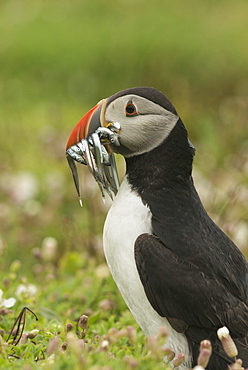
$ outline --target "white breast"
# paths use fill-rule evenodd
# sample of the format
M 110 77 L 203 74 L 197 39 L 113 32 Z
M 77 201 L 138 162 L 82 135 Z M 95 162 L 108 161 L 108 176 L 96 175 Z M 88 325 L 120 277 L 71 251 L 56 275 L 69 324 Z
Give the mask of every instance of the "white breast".
M 149 208 L 143 204 L 140 197 L 131 188 L 126 178 L 123 182 L 112 206 L 107 216 L 104 227 L 103 240 L 104 250 L 107 262 L 112 275 L 126 303 L 139 325 L 147 336 L 156 335 L 160 326 L 166 325 L 170 332 L 170 336 L 166 344 L 176 353 L 183 352 L 189 360 L 189 353 L 187 341 L 184 335 L 177 333 L 170 325 L 167 320 L 159 315 L 151 306 L 145 294 L 137 269 L 134 257 L 134 243 L 138 236 L 143 233 L 149 233 L 152 231 L 151 224 L 151 214 Z M 178 368 L 179 370 L 188 369 L 186 364 Z

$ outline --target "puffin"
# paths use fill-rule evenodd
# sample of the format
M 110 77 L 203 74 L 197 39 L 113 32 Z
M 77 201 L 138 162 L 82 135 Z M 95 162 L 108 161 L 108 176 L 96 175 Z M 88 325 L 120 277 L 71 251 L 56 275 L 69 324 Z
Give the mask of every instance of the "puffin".
M 75 163 L 79 162 L 87 165 L 101 188 L 102 194 L 107 193 L 114 199 L 107 215 L 103 232 L 103 246 L 107 264 L 119 290 L 132 314 L 146 336 L 156 336 L 160 327 L 167 326 L 169 334 L 166 344 L 176 353 L 184 353 L 186 361 L 178 368 L 182 370 L 189 369 L 196 365 L 201 341 L 207 339 L 212 343 L 212 354 L 206 370 L 225 370 L 234 360 L 225 352 L 217 335 L 217 330 L 223 326 L 227 327 L 238 349 L 238 357 L 242 359 L 244 367 L 248 367 L 248 263 L 239 249 L 232 241 L 213 221 L 205 210 L 195 187 L 192 175 L 192 168 L 195 149 L 188 137 L 187 131 L 177 111 L 163 93 L 153 87 L 136 87 L 123 90 L 101 101 L 80 119 L 69 137 L 66 148 L 66 153 L 77 190 L 80 197 L 79 183 Z M 126 173 L 120 186 L 113 154 L 122 154 L 126 163 Z

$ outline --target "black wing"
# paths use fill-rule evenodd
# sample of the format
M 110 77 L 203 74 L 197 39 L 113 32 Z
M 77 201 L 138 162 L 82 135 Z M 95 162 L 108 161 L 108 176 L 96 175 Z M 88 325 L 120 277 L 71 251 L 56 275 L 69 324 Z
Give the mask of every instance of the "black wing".
M 216 333 L 217 329 L 223 326 L 227 326 L 232 334 L 241 341 L 243 361 L 248 362 L 248 350 L 245 344 L 248 339 L 244 338 L 248 336 L 248 308 L 245 302 L 242 301 L 230 291 L 226 287 L 218 277 L 214 278 L 201 271 L 197 265 L 175 254 L 164 245 L 155 235 L 143 234 L 137 238 L 135 245 L 135 258 L 138 271 L 148 299 L 153 307 L 161 316 L 166 317 L 173 327 L 178 331 L 182 331 L 192 340 L 198 343 L 203 339 L 209 338 L 214 342 L 219 343 L 216 337 Z M 227 357 L 220 347 L 215 349 L 221 356 Z

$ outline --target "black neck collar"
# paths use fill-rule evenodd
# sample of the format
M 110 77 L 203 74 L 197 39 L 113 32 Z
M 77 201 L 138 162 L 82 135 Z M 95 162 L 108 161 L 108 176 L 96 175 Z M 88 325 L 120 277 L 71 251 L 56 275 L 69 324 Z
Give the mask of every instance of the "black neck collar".
M 128 179 L 132 187 L 140 193 L 142 193 L 147 190 L 152 191 L 152 187 L 156 188 L 185 186 L 190 182 L 192 182 L 191 176 L 194 153 L 194 149 L 189 144 L 186 130 L 180 118 L 177 123 L 165 141 L 158 147 L 149 152 L 136 156 L 126 158 L 127 172 Z

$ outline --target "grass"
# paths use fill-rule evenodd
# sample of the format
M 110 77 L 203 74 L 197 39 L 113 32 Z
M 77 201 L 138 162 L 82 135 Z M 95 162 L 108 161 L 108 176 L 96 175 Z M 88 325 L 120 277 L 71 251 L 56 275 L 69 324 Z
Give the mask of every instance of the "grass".
M 56 267 L 52 258 L 56 259 L 56 253 L 50 255 L 50 261 L 46 260 L 47 256 L 44 253 L 47 247 L 43 245 L 43 250 L 35 253 L 40 262 L 34 266 L 36 273 L 35 285 L 20 273 L 21 265 L 15 260 L 10 267 L 9 274 L 5 276 L 4 281 L 5 295 L 19 297 L 14 309 L 2 309 L 1 316 L 1 323 L 0 366 L 11 368 L 34 369 L 92 368 L 97 369 L 102 367 L 128 369 L 139 367 L 146 370 L 152 366 L 156 369 L 162 367 L 162 353 L 158 349 L 151 351 L 145 344 L 145 340 L 141 331 L 134 322 L 133 318 L 120 297 L 116 293 L 116 288 L 105 264 L 96 265 L 95 261 L 82 253 L 65 253 Z M 27 307 L 37 315 L 38 322 L 30 311 L 26 311 L 25 318 L 24 332 L 19 343 L 17 343 L 21 333 L 17 333 L 17 340 L 11 336 L 7 345 L 6 340 L 16 317 L 23 308 Z M 85 313 L 89 316 L 87 328 L 79 326 L 78 319 Z M 20 286 L 26 287 L 20 294 Z M 16 334 L 17 323 L 13 329 Z
M 247 175 L 248 151 L 247 111 L 248 103 L 246 28 L 247 0 L 214 2 L 184 1 L 171 2 L 162 0 L 148 1 L 80 1 L 62 2 L 57 0 L 17 1 L 0 2 L 1 59 L 0 80 L 0 172 L 0 287 L 5 298 L 16 298 L 15 306 L 0 311 L 0 327 L 2 338 L 0 346 L 0 367 L 14 369 L 67 368 L 156 369 L 162 367 L 162 354 L 149 345 L 127 309 L 105 265 L 101 242 L 102 228 L 109 204 L 102 203 L 98 189 L 85 168 L 81 169 L 84 204 L 82 209 L 78 206 L 75 192 L 64 154 L 65 143 L 72 128 L 82 115 L 100 99 L 127 87 L 145 85 L 157 87 L 165 93 L 175 105 L 188 129 L 190 138 L 197 150 L 194 171 L 195 182 L 205 206 L 213 218 L 236 242 L 246 256 L 248 255 Z M 39 330 L 36 336 L 14 346 L 5 342 L 14 323 L 24 306 L 37 314 L 39 321 L 27 310 L 24 334 Z M 89 316 L 89 325 L 83 337 L 77 330 L 77 321 L 82 314 Z M 35 286 L 32 292 L 18 294 L 18 286 L 26 287 Z M 107 340 L 109 344 L 102 349 L 102 343 Z M 68 323 L 74 326 L 68 334 Z M 123 167 L 123 162 L 118 157 L 119 167 Z M 52 246 L 46 246 L 51 236 Z M 49 258 L 49 247 L 53 252 Z

